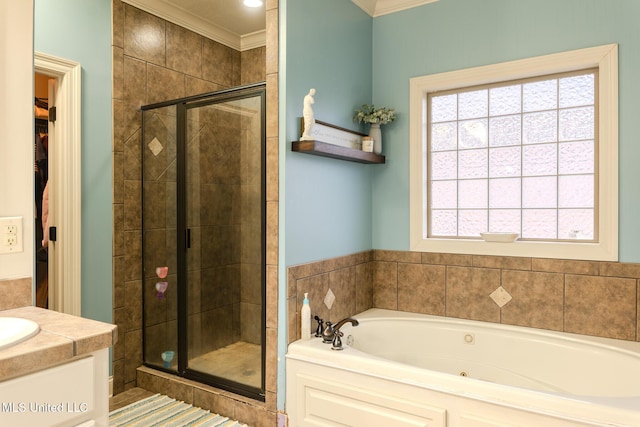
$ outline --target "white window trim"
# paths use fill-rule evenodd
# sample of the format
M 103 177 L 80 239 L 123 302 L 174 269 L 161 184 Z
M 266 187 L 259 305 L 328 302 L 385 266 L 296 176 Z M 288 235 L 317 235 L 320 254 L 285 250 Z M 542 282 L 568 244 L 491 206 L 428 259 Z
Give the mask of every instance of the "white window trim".
M 414 78 L 410 79 L 410 249 L 414 251 L 551 258 L 614 261 L 618 260 L 618 44 L 607 45 L 484 66 Z M 427 106 L 426 97 L 429 93 L 475 85 L 489 84 L 504 81 L 596 67 L 599 69 L 598 83 L 599 87 L 598 109 L 599 151 L 597 160 L 599 181 L 598 186 L 598 211 L 599 243 L 518 241 L 511 243 L 499 243 L 467 239 L 427 238 L 424 211 L 428 205 L 426 186 L 427 168 L 426 159 L 427 141 L 426 128 Z

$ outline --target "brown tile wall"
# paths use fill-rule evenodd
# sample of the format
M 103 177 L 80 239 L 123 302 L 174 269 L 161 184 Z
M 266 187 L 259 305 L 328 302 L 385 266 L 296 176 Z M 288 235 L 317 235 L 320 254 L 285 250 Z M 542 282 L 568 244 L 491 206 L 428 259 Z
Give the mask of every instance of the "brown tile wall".
M 299 337 L 299 314 L 303 292 L 310 292 L 312 312 L 334 321 L 372 307 L 508 324 L 634 341 L 640 341 L 640 326 L 638 284 L 640 277 L 640 264 L 512 257 L 483 256 L 376 250 L 368 252 L 288 268 L 288 312 L 290 332 L 289 343 Z M 490 298 L 490 294 L 501 285 L 513 298 L 501 308 Z M 339 315 L 327 311 L 321 301 L 329 288 L 336 294 Z M 345 270 L 367 272 L 354 281 L 344 280 Z M 340 301 L 339 294 L 352 299 L 355 291 L 355 306 L 354 310 L 343 310 L 344 305 L 353 308 L 353 303 Z M 367 307 L 360 296 L 365 289 L 370 292 L 371 304 Z M 363 281 L 367 274 L 371 277 L 371 285 L 367 286 Z M 342 276 L 341 280 L 330 280 L 334 277 Z
M 256 48 L 244 51 L 241 54 L 241 70 L 240 83 L 243 85 L 266 80 L 266 46 Z
M 261 122 L 257 116 L 251 116 L 242 118 L 241 159 L 240 204 L 241 202 L 239 241 L 240 253 L 239 257 L 240 275 L 239 309 L 241 321 L 239 333 L 242 341 L 261 345 L 261 321 L 262 310 L 261 273 L 262 269 L 261 244 L 261 231 L 262 227 L 261 208 L 262 191 L 260 146 L 255 143 L 260 140 Z M 258 105 L 251 106 L 257 109 Z
M 289 267 L 287 273 L 288 343 L 300 338 L 300 312 L 305 291 L 308 295 L 312 318 L 317 315 L 325 321 L 335 322 L 373 307 L 374 274 L 373 252 L 369 251 L 341 257 Z M 335 301 L 329 311 L 323 300 L 329 289 L 335 294 Z M 317 323 L 312 319 L 312 331 L 315 330 Z
M 266 243 L 267 247 L 266 256 L 266 333 L 266 408 L 269 415 L 263 417 L 257 414 L 255 425 L 273 426 L 275 417 L 277 395 L 278 359 L 277 352 L 278 330 L 278 257 L 279 244 L 278 223 L 279 187 L 279 141 L 278 124 L 279 120 L 278 105 L 278 79 L 279 65 L 278 61 L 279 43 L 279 4 L 278 0 L 266 0 L 266 45 L 265 50 L 266 96 L 266 192 Z
M 0 310 L 4 310 L 32 305 L 32 277 L 25 277 L 27 278 L 15 279 L 0 280 L 0 294 L 3 298 L 0 298 Z
M 140 180 L 141 106 L 149 104 L 212 91 L 258 81 L 267 81 L 267 246 L 267 395 L 265 404 L 255 404 L 274 416 L 276 405 L 277 350 L 277 265 L 278 241 L 277 230 L 278 180 L 277 86 L 278 76 L 278 0 L 267 0 L 267 46 L 241 53 L 218 43 L 117 0 L 112 1 L 113 98 L 113 295 L 114 321 L 122 333 L 113 353 L 114 394 L 136 386 L 137 368 L 142 364 L 142 311 L 141 216 L 140 195 L 142 190 Z M 253 301 L 252 292 L 247 292 L 247 301 Z

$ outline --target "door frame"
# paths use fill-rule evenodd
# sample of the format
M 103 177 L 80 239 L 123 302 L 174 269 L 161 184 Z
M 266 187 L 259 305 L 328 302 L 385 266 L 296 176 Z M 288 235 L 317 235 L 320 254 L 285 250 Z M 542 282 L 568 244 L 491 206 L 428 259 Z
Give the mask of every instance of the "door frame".
M 57 112 L 57 119 L 55 123 L 49 122 L 50 143 L 49 154 L 49 177 L 52 181 L 49 190 L 49 221 L 51 226 L 55 226 L 58 232 L 56 241 L 49 244 L 49 308 L 56 311 L 81 316 L 81 138 L 81 64 L 69 60 L 34 51 L 34 71 L 57 79 L 57 88 L 54 100 Z

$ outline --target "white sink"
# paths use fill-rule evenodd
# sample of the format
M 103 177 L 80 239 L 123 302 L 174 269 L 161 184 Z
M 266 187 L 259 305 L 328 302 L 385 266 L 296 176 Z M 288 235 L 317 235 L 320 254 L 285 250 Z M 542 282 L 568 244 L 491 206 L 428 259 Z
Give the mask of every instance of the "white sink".
M 27 319 L 12 317 L 0 317 L 0 350 L 11 346 L 28 339 L 37 334 L 40 329 L 39 325 L 35 322 Z

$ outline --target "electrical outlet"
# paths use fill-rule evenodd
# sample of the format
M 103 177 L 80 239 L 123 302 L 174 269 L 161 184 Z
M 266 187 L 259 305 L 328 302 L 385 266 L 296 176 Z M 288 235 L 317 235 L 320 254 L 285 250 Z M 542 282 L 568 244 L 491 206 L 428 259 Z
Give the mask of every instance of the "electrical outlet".
M 5 237 L 5 245 L 10 246 L 16 246 L 17 244 L 17 236 L 14 234 L 6 234 Z
M 22 217 L 9 217 L 5 218 L 0 218 L 0 254 L 14 253 L 23 252 L 22 220 Z

